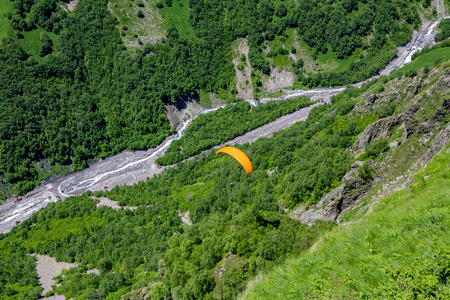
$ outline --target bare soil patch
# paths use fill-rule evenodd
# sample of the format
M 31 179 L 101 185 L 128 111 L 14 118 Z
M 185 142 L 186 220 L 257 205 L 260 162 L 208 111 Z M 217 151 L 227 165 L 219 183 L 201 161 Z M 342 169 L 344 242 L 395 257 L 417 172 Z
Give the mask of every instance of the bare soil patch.
M 93 269 L 86 271 L 86 274 L 94 274 L 99 275 L 100 273 L 101 272 L 97 269 Z
M 192 222 L 189 216 L 191 212 L 187 211 L 184 213 L 183 213 L 179 211 L 178 214 L 178 215 L 181 219 L 181 221 L 185 224 L 190 227 L 191 225 L 192 227 Z
M 53 278 L 61 274 L 64 269 L 69 269 L 78 266 L 78 264 L 63 262 L 57 262 L 55 258 L 49 256 L 37 254 L 31 254 L 36 257 L 36 269 L 39 279 L 40 284 L 44 289 L 41 295 L 46 295 L 44 294 L 53 289 L 51 286 L 57 284 Z M 65 299 L 64 295 L 56 295 L 45 299 Z
M 79 0 L 65 0 L 66 5 L 60 4 L 60 7 L 66 11 L 66 12 L 70 12 L 74 10 Z
M 238 93 L 236 95 L 237 98 L 246 99 L 253 99 L 253 90 L 251 76 L 251 68 L 250 63 L 248 57 L 249 48 L 247 44 L 247 40 L 241 38 L 236 41 L 237 45 L 234 50 L 232 63 L 233 62 L 236 74 L 236 88 Z M 240 59 L 242 55 L 245 55 L 245 62 L 242 69 L 239 69 L 238 66 L 241 63 Z
M 266 89 L 269 93 L 274 92 L 283 88 L 286 88 L 292 86 L 295 80 L 295 76 L 294 76 L 293 72 L 288 71 L 284 70 L 280 70 L 276 67 L 272 69 L 271 74 L 268 80 L 265 84 Z
M 166 36 L 166 31 L 164 27 L 165 21 L 155 5 L 155 1 L 149 0 L 141 0 L 142 6 L 138 6 L 136 1 L 122 1 L 114 0 L 108 2 L 108 10 L 120 21 L 119 30 L 126 35 L 121 34 L 121 37 L 124 44 L 128 49 L 139 48 L 146 44 L 154 44 L 159 42 Z M 138 17 L 138 11 L 142 12 L 144 17 Z M 126 25 L 126 29 L 122 28 Z
M 139 207 L 125 206 L 119 206 L 116 201 L 111 200 L 105 197 L 96 197 L 92 196 L 91 198 L 95 200 L 99 200 L 99 203 L 97 203 L 96 207 L 104 206 L 112 208 L 116 210 L 123 208 L 122 209 L 134 210 L 138 208 Z

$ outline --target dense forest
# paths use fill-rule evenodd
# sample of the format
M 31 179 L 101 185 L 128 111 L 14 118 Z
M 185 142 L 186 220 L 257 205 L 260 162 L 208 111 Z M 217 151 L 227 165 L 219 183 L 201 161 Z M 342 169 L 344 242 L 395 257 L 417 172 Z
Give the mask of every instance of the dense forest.
M 266 43 L 278 36 L 283 36 L 287 28 L 296 28 L 301 39 L 305 41 L 313 53 L 334 52 L 339 59 L 348 57 L 358 48 L 364 49 L 364 54 L 346 70 L 339 73 L 308 74 L 299 73 L 299 81 L 306 86 L 342 85 L 368 78 L 387 63 L 394 55 L 393 47 L 405 44 L 414 29 L 421 23 L 414 5 L 405 0 L 363 1 L 344 0 L 333 3 L 321 0 L 296 2 L 259 0 L 245 1 L 189 1 L 189 23 L 195 34 L 195 40 L 181 35 L 175 26 L 170 27 L 163 43 L 143 46 L 134 53 L 128 53 L 120 38 L 117 19 L 107 10 L 107 1 L 80 0 L 73 12 L 66 12 L 57 0 L 14 0 L 13 10 L 5 13 L 16 35 L 2 39 L 0 50 L 0 175 L 9 185 L 11 191 L 21 195 L 30 190 L 43 179 L 53 174 L 82 169 L 94 158 L 101 158 L 126 150 L 144 149 L 155 146 L 172 132 L 163 110 L 165 103 L 177 101 L 178 97 L 202 90 L 226 93 L 232 98 L 235 94 L 231 44 L 238 37 L 248 38 L 249 58 L 253 70 L 253 82 L 259 87 L 263 78 L 258 74 L 270 74 L 271 67 L 265 53 Z M 24 51 L 20 41 L 33 32 L 40 32 L 40 39 L 36 43 L 38 56 Z M 172 1 L 163 1 L 157 5 L 162 8 L 171 6 Z M 44 168 L 45 160 L 49 163 L 50 169 Z
M 42 290 L 37 279 L 33 252 L 80 264 L 59 277 L 52 291 L 74 299 L 118 299 L 127 293 L 136 294 L 148 286 L 150 299 L 235 299 L 259 272 L 269 272 L 289 259 L 308 254 L 308 249 L 333 229 L 335 221 L 318 221 L 309 226 L 291 218 L 288 211 L 302 204 L 307 208 L 318 203 L 324 194 L 339 186 L 356 159 L 349 149 L 368 125 L 395 114 L 397 106 L 387 104 L 372 112 L 351 114 L 362 95 L 382 93 L 387 82 L 418 75 L 413 62 L 410 66 L 356 88 L 349 87 L 329 103 L 313 108 L 307 120 L 252 144 L 238 145 L 251 159 L 254 171 L 249 175 L 231 157 L 214 155 L 215 150 L 203 151 L 310 103 L 303 98 L 252 107 L 242 100 L 213 114 L 198 117 L 183 139 L 173 143 L 167 155 L 159 161 L 168 164 L 196 155 L 147 181 L 102 192 L 88 192 L 47 206 L 5 234 L 0 234 L 0 299 L 40 299 Z M 9 184 L 11 191 L 22 195 L 52 173 L 61 173 L 84 168 L 93 158 L 109 156 L 122 151 L 154 147 L 173 132 L 164 113 L 164 106 L 198 90 L 227 94 L 234 101 L 234 75 L 231 44 L 236 38 L 247 38 L 252 74 L 258 85 L 274 69 L 267 58 L 267 43 L 293 28 L 314 56 L 332 53 L 342 60 L 348 59 L 357 51 L 363 52 L 346 70 L 307 75 L 298 63 L 298 81 L 304 86 L 344 85 L 372 76 L 394 56 L 394 47 L 405 44 L 420 21 L 415 4 L 405 0 L 339 0 L 270 1 L 266 0 L 189 0 L 189 22 L 197 39 L 188 39 L 173 25 L 162 44 L 146 45 L 132 54 L 122 43 L 117 19 L 107 10 L 107 0 L 80 0 L 73 12 L 65 12 L 56 0 L 15 0 L 8 17 L 17 36 L 3 37 L 0 48 L 0 185 Z M 360 231 L 371 235 L 350 246 L 337 237 L 335 251 L 321 252 L 325 256 L 343 252 L 346 260 L 353 261 L 355 247 L 362 247 L 365 259 L 380 253 L 381 240 L 393 245 L 406 235 L 405 249 L 416 249 L 417 237 L 438 245 L 431 254 L 415 252 L 409 265 L 398 265 L 392 260 L 383 261 L 386 271 L 384 285 L 373 292 L 384 297 L 398 297 L 409 287 L 407 296 L 418 297 L 448 294 L 450 254 L 448 244 L 435 242 L 446 233 L 445 200 L 426 196 L 426 186 L 441 191 L 449 176 L 447 168 L 438 175 L 434 164 L 428 175 L 442 186 L 433 186 L 422 179 L 409 189 L 385 202 L 391 216 L 385 220 L 385 210 L 379 213 L 377 222 L 367 220 Z M 332 288 L 338 284 L 331 277 L 315 278 L 316 266 L 326 273 L 335 266 L 324 258 L 322 266 L 311 260 L 305 264 L 310 276 L 299 276 L 311 282 L 309 297 L 332 296 Z M 428 71 L 450 55 L 448 41 L 414 55 Z M 376 160 L 390 149 L 387 141 L 376 141 L 366 145 L 361 160 Z M 30 32 L 39 32 L 38 55 L 26 52 L 20 42 Z M 122 205 L 137 206 L 135 210 L 98 207 L 96 197 L 104 196 Z M 417 197 L 430 199 L 422 205 L 408 204 L 418 210 L 408 216 L 399 204 Z M 358 176 L 367 181 L 373 180 L 370 168 L 364 163 L 358 170 Z M 375 262 L 361 261 L 353 272 L 367 274 Z M 349 293 L 358 283 L 350 275 L 343 280 Z M 156 5 L 162 9 L 172 6 L 173 0 L 163 0 Z M 449 24 L 441 21 L 440 30 L 444 36 Z M 381 219 L 394 229 L 380 230 Z M 179 216 L 187 214 L 192 222 L 187 224 Z M 95 267 L 101 274 L 85 273 Z M 290 55 L 284 48 L 278 55 Z M 344 274 L 350 264 L 343 263 Z M 448 163 L 448 154 L 440 164 Z M 350 295 L 365 298 L 365 294 Z

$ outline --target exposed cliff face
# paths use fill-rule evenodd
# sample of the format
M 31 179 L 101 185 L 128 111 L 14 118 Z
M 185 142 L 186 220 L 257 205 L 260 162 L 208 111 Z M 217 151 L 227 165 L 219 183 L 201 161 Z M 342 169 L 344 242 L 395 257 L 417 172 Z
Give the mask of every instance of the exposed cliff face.
M 362 195 L 366 194 L 369 189 L 371 184 L 370 181 L 365 180 L 359 176 L 358 169 L 364 162 L 358 161 L 353 164 L 351 169 L 344 177 L 340 186 L 334 189 L 327 194 L 313 207 L 305 211 L 295 211 L 291 213 L 291 217 L 295 218 L 301 221 L 301 222 L 310 224 L 317 220 L 333 221 L 337 219 L 340 214 L 347 209 Z M 298 212 L 302 212 L 299 215 Z
M 194 94 L 193 96 L 189 96 L 183 97 L 175 104 L 170 104 L 166 105 L 164 109 L 169 121 L 170 125 L 175 128 L 179 128 L 185 120 L 190 118 L 194 116 L 203 110 L 203 108 L 200 104 L 199 94 Z
M 380 93 L 369 92 L 362 96 L 360 101 L 355 107 L 349 117 L 364 116 L 376 113 L 383 104 L 394 103 L 397 108 L 393 116 L 381 119 L 367 126 L 350 149 L 355 157 L 359 157 L 364 151 L 366 145 L 376 140 L 387 140 L 391 149 L 376 159 L 365 161 L 371 173 L 371 179 L 363 179 L 359 171 L 363 162 L 357 161 L 353 164 L 351 169 L 342 180 L 342 184 L 325 195 L 317 204 L 308 208 L 304 205 L 291 212 L 290 216 L 303 222 L 310 224 L 317 220 L 326 220 L 349 221 L 357 215 L 361 215 L 382 198 L 399 189 L 406 187 L 410 183 L 411 175 L 419 168 L 427 165 L 434 155 L 442 149 L 450 140 L 450 123 L 447 123 L 450 115 L 450 70 L 441 69 L 432 71 L 427 75 L 422 73 L 413 78 L 406 78 L 395 80 L 386 87 L 384 92 Z
M 404 114 L 400 114 L 388 118 L 382 119 L 368 126 L 360 136 L 354 144 L 352 148 L 353 151 L 365 149 L 364 148 L 367 144 L 372 142 L 378 139 L 388 139 L 391 137 L 392 133 L 394 127 L 403 123 L 405 118 Z

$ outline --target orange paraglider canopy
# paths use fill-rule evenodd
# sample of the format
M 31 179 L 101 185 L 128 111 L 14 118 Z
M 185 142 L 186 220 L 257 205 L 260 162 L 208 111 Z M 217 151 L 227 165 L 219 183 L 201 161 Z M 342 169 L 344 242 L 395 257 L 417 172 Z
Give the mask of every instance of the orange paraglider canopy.
M 252 165 L 249 159 L 245 153 L 238 149 L 234 147 L 223 147 L 216 152 L 216 155 L 220 153 L 224 153 L 228 154 L 234 158 L 243 166 L 247 173 L 249 175 L 252 171 Z

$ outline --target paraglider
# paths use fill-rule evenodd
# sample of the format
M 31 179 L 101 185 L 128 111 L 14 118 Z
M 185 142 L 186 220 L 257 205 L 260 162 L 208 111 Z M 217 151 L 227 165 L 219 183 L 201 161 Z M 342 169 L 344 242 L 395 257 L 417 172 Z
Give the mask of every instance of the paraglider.
M 247 173 L 249 175 L 252 171 L 252 165 L 250 161 L 250 160 L 245 153 L 238 149 L 234 147 L 223 147 L 216 152 L 216 155 L 220 153 L 224 153 L 228 154 L 234 158 L 243 166 Z

